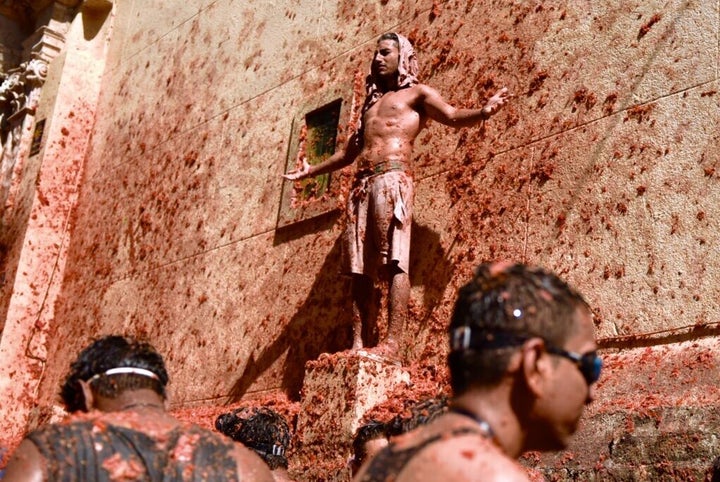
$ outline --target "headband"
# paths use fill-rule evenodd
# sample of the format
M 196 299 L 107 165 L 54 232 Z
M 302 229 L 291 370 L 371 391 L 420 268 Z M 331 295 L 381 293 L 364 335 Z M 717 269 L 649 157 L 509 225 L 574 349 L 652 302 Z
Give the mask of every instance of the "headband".
M 115 368 L 112 368 L 102 373 L 98 373 L 87 380 L 88 383 L 91 383 L 96 380 L 102 376 L 106 376 L 122 374 L 131 374 L 138 375 L 154 379 L 159 381 L 159 376 L 153 372 L 149 370 L 140 368 L 130 367 L 119 367 Z
M 460 326 L 452 330 L 450 338 L 450 347 L 452 351 L 460 351 L 470 349 L 488 349 L 501 348 L 520 345 L 529 339 L 538 336 L 528 334 L 522 335 L 509 332 L 489 332 L 485 330 L 474 330 L 468 326 Z

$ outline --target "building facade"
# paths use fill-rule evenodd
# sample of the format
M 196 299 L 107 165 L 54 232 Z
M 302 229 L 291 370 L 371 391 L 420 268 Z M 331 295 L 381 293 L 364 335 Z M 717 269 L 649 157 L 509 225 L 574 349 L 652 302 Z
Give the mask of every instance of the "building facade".
M 166 356 L 171 374 L 173 407 L 222 404 L 274 391 L 300 401 L 306 362 L 350 348 L 349 283 L 338 274 L 342 210 L 352 167 L 309 186 L 295 186 L 280 177 L 311 149 L 320 157 L 345 140 L 364 94 L 362 87 L 379 34 L 396 30 L 413 40 L 420 61 L 421 77 L 457 106 L 478 106 L 502 85 L 515 94 L 511 103 L 482 128 L 455 130 L 431 123 L 416 141 L 414 163 L 416 192 L 411 259 L 412 294 L 404 356 L 413 373 L 444 383 L 445 330 L 456 289 L 480 261 L 509 259 L 542 265 L 560 273 L 589 298 L 608 368 L 575 446 L 556 458 L 529 457 L 524 461 L 555 477 L 676 477 L 698 477 L 720 451 L 716 438 L 720 305 L 720 175 L 718 113 L 720 11 L 714 1 L 494 2 L 475 0 L 389 0 L 314 2 L 303 0 L 188 0 L 182 3 L 154 0 L 25 0 L 1 7 L 2 207 L 0 309 L 4 436 L 8 444 L 52 414 L 60 380 L 78 349 L 99 334 L 126 333 L 147 338 Z

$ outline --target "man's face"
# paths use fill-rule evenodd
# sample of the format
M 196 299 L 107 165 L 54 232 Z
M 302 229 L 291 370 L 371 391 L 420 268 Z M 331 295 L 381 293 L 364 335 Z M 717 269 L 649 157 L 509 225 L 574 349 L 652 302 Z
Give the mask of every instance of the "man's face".
M 594 399 L 594 385 L 589 386 L 576 363 L 564 357 L 545 352 L 544 356 L 555 358 L 552 362 L 546 391 L 535 407 L 535 419 L 539 426 L 539 431 L 536 442 L 540 444 L 539 450 L 553 450 L 564 449 L 577 429 L 584 407 Z M 585 307 L 580 307 L 575 314 L 575 329 L 562 348 L 570 352 L 585 354 L 596 350 L 593 324 L 591 315 Z
M 386 39 L 379 42 L 373 60 L 373 70 L 379 77 L 384 79 L 393 78 L 397 75 L 399 63 L 399 45 L 393 40 Z

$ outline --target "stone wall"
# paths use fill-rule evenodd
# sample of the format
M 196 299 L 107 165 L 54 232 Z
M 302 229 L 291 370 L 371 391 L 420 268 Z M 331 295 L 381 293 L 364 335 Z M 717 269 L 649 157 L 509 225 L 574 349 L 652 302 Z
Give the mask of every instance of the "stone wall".
M 710 336 L 713 357 L 720 296 L 717 249 L 720 197 L 718 163 L 718 4 L 710 1 L 488 2 L 468 0 L 335 2 L 211 0 L 155 2 L 117 1 L 109 17 L 104 75 L 91 134 L 60 293 L 48 335 L 48 359 L 37 399 L 41 407 L 56 403 L 57 386 L 72 356 L 94 335 L 124 332 L 149 338 L 168 358 L 174 407 L 232 402 L 254 394 L 279 391 L 298 401 L 306 361 L 350 347 L 348 282 L 337 275 L 344 186 L 341 175 L 326 214 L 280 228 L 276 227 L 283 183 L 294 124 L 309 102 L 331 89 L 341 89 L 347 103 L 363 95 L 357 84 L 367 71 L 377 36 L 394 29 L 414 41 L 421 65 L 421 80 L 437 88 L 453 105 L 477 106 L 503 85 L 516 95 L 510 105 L 483 127 L 456 131 L 431 123 L 417 140 L 415 153 L 416 205 L 411 258 L 412 300 L 405 355 L 414 373 L 442 379 L 445 350 L 442 338 L 456 289 L 482 260 L 508 258 L 543 265 L 560 273 L 586 295 L 594 309 L 600 345 L 641 361 L 637 339 L 651 346 Z M 608 444 L 598 432 L 584 432 L 581 439 Z M 683 417 L 675 401 L 659 407 Z M 711 386 L 718 376 L 709 372 L 702 383 Z M 665 356 L 670 360 L 684 352 L 680 347 Z M 599 403 L 611 396 L 599 386 Z M 643 415 L 631 406 L 628 417 Z

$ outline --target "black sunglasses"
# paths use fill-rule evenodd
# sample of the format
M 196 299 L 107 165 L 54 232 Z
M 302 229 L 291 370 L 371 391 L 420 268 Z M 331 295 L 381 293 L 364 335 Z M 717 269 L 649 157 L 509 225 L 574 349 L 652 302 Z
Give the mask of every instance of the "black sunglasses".
M 568 351 L 551 345 L 546 342 L 546 351 L 549 353 L 564 357 L 572 361 L 578 368 L 587 382 L 588 386 L 598 381 L 602 368 L 602 360 L 598 355 L 596 351 L 593 351 L 583 354 Z

